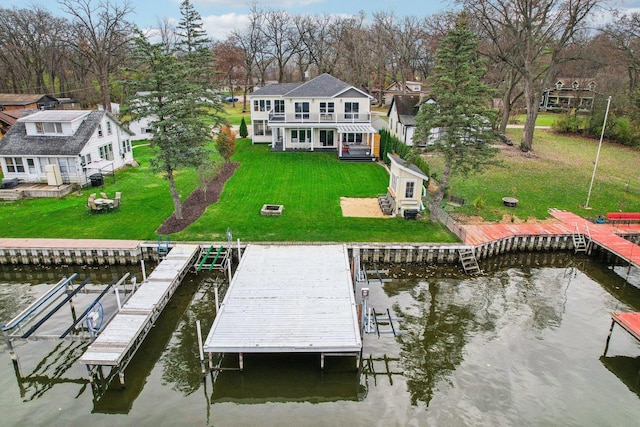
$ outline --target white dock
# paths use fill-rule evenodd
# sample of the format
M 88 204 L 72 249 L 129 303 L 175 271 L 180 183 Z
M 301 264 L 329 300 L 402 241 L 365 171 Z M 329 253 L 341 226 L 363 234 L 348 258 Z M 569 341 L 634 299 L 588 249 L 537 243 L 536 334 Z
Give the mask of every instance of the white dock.
M 248 245 L 243 255 L 204 345 L 204 351 L 210 353 L 239 353 L 240 369 L 243 363 L 242 355 L 246 353 L 320 353 L 322 365 L 325 355 L 339 356 L 346 355 L 358 356 L 362 346 L 348 252 L 346 245 Z
M 80 363 L 86 364 L 92 378 L 96 374 L 96 370 L 106 366 L 112 368 L 109 378 L 116 373 L 120 376 L 120 381 L 124 384 L 124 370 L 178 286 L 194 262 L 199 252 L 199 245 L 176 245 L 153 271 L 149 276 L 146 282 L 142 283 L 124 304 L 118 313 L 87 349 L 80 359 Z

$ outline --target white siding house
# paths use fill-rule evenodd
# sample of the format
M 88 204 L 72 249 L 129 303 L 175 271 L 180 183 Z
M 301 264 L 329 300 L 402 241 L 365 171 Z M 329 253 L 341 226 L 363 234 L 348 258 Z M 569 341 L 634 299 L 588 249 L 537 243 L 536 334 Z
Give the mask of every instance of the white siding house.
M 374 136 L 377 132 L 371 125 L 370 101 L 372 97 L 328 74 L 323 74 L 304 83 L 291 83 L 267 85 L 253 92 L 250 97 L 253 143 L 269 143 L 274 151 L 303 150 L 307 151 L 322 150 L 336 151 L 339 157 L 345 159 L 374 159 Z
M 390 177 L 388 189 L 388 193 L 394 200 L 394 215 L 403 215 L 405 210 L 423 210 L 424 206 L 422 202 L 422 197 L 425 193 L 424 183 L 428 182 L 428 177 L 418 168 L 414 165 L 406 165 L 404 160 L 395 154 L 388 153 L 387 155 L 390 160 Z
M 35 112 L 20 118 L 0 141 L 0 165 L 5 178 L 18 178 L 21 182 L 36 183 L 51 183 L 51 176 L 47 175 L 48 166 L 53 165 L 59 172 L 60 184 L 71 184 L 86 185 L 91 174 L 101 172 L 104 167 L 110 172 L 120 168 L 134 160 L 130 140 L 132 133 L 121 125 L 111 113 L 103 111 L 69 110 L 48 110 Z

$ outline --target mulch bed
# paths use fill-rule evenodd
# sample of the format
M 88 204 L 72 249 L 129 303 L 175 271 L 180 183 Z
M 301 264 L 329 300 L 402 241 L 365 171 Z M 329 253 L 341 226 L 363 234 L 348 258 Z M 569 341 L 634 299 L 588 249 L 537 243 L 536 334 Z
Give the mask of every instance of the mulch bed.
M 171 234 L 181 231 L 194 222 L 203 214 L 207 206 L 218 201 L 221 193 L 227 180 L 233 175 L 240 163 L 236 162 L 230 162 L 224 164 L 220 169 L 215 177 L 208 181 L 206 187 L 206 199 L 205 192 L 200 187 L 193 191 L 182 204 L 183 219 L 177 220 L 173 214 L 167 219 L 163 223 L 155 232 L 159 234 Z

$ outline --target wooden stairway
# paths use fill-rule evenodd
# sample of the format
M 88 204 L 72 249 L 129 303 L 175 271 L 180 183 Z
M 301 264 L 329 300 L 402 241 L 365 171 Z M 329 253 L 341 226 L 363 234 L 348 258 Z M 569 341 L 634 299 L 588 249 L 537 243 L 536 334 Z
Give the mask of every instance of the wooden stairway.
M 477 262 L 473 248 L 468 247 L 458 250 L 460 259 L 466 274 L 477 274 L 482 273 Z
M 586 238 L 584 234 L 580 233 L 577 224 L 576 225 L 572 237 L 574 248 L 574 253 L 580 253 L 578 252 L 586 253 L 588 250 L 588 243 Z
M 392 196 L 388 193 L 387 194 L 378 196 L 378 199 L 379 205 L 382 211 L 385 215 L 392 215 L 395 208 L 395 201 Z

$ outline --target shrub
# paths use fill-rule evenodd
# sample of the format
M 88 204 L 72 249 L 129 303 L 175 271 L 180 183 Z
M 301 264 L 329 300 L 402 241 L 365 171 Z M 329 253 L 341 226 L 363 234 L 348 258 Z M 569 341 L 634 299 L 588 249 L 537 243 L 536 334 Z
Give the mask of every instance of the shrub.
M 236 136 L 229 126 L 223 125 L 220 130 L 220 132 L 216 140 L 216 148 L 222 157 L 228 162 L 235 152 L 235 148 Z
M 248 136 L 248 131 L 244 116 L 242 117 L 239 130 L 239 136 L 242 138 L 247 138 Z

